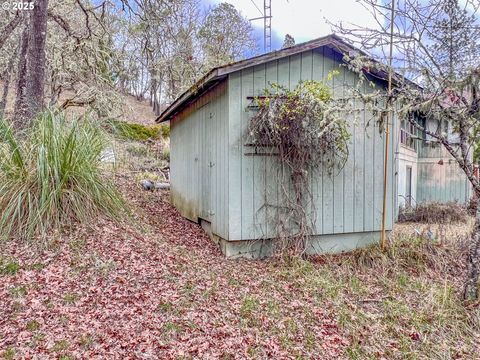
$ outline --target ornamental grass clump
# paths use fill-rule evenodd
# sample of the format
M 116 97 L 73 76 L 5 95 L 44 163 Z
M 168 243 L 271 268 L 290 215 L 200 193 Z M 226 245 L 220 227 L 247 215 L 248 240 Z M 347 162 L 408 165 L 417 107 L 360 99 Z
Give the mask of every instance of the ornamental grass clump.
M 109 179 L 105 177 L 101 161 L 101 155 L 108 143 L 101 129 L 85 117 L 78 120 L 67 121 L 64 115 L 58 112 L 48 111 L 38 117 L 33 126 L 22 133 L 15 133 L 11 125 L 5 119 L 0 119 L 0 232 L 2 238 L 19 238 L 24 239 L 43 238 L 52 231 L 60 229 L 64 226 L 77 222 L 85 222 L 99 215 L 104 215 L 117 220 L 129 214 L 121 196 Z
M 304 252 L 307 237 L 312 233 L 313 225 L 311 219 L 315 218 L 307 210 L 313 202 L 309 184 L 313 174 L 321 169 L 330 174 L 340 170 L 348 159 L 348 141 L 350 137 L 345 111 L 347 106 L 345 101 L 333 99 L 329 87 L 322 82 L 312 81 L 300 82 L 293 90 L 276 84 L 271 84 L 269 89 L 265 89 L 264 94 L 255 98 L 254 105 L 258 110 L 252 118 L 247 131 L 247 140 L 249 144 L 263 149 L 279 159 L 280 170 L 288 176 L 281 176 L 282 203 L 277 210 L 283 212 L 284 216 L 276 217 L 277 234 L 281 241 L 282 247 L 294 248 L 295 252 Z M 291 235 L 291 228 L 296 228 L 295 234 Z

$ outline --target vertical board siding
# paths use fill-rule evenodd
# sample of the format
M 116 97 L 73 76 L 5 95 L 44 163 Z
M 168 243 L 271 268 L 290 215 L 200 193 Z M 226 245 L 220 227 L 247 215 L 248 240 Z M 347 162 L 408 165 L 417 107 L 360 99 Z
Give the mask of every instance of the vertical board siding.
M 308 215 L 312 220 L 312 225 L 315 232 L 317 227 L 316 218 L 316 214 L 315 199 L 317 196 L 314 191 L 315 186 L 314 185 L 315 178 L 314 169 L 310 168 L 308 171 L 308 182 L 311 193 L 312 199 L 307 199 L 305 204 L 305 208 Z M 308 81 L 313 79 L 313 51 L 308 51 L 301 54 L 301 68 L 300 81 Z
M 467 203 L 471 195 L 471 187 L 468 180 L 463 172 L 458 165 L 453 159 L 444 161 L 443 165 L 438 164 L 439 159 L 426 159 L 424 158 L 419 160 L 417 167 L 418 170 L 417 195 L 416 203 L 444 202 L 452 202 Z
M 240 160 L 240 164 L 242 171 L 241 185 L 242 199 L 242 217 L 241 221 L 242 231 L 242 237 L 245 239 L 255 239 L 255 222 L 254 199 L 255 194 L 254 181 L 254 156 L 244 156 L 249 150 L 248 146 L 243 145 Z M 244 138 L 251 114 L 250 110 L 248 109 L 249 101 L 246 97 L 254 95 L 254 72 L 252 67 L 242 70 L 241 95 L 241 99 L 235 100 L 241 102 L 240 113 L 240 117 L 241 125 L 240 132 L 236 137 L 244 144 Z
M 390 128 L 389 139 L 388 164 L 389 164 L 387 176 L 387 192 L 390 196 L 387 198 L 386 219 L 386 228 L 393 228 L 395 220 L 395 205 L 397 197 L 397 188 L 396 175 L 398 172 L 397 166 L 398 164 L 395 157 L 394 149 L 396 149 L 395 140 L 399 138 L 399 133 L 397 132 L 397 128 L 398 120 L 396 112 L 394 110 L 393 114 L 393 118 L 389 122 L 389 130 Z M 396 108 L 394 104 L 394 109 Z
M 211 208 L 211 200 L 212 192 L 207 190 L 212 188 L 212 170 L 209 166 L 209 162 L 211 161 L 212 155 L 211 147 L 213 144 L 207 141 L 203 141 L 211 130 L 210 108 L 210 104 L 206 102 L 197 112 L 200 116 L 199 122 L 201 127 L 200 136 L 200 140 L 199 142 L 201 146 L 200 159 L 200 182 L 201 186 L 200 193 L 200 217 L 211 222 L 210 214 Z
M 334 183 L 337 179 L 330 175 L 324 166 L 323 170 L 322 207 L 321 207 L 323 215 L 322 234 L 330 234 L 335 233 L 334 222 L 335 205 L 334 202 Z M 324 63 L 322 68 L 323 74 L 323 79 L 332 89 L 333 96 L 336 96 L 335 81 L 335 77 L 332 77 L 330 81 L 328 79 L 328 75 L 339 66 L 335 63 L 333 50 L 329 48 L 323 48 L 323 61 Z
M 253 172 L 254 190 L 253 205 L 255 232 L 254 238 L 267 238 L 267 224 L 266 207 L 267 197 L 266 199 L 267 188 L 265 172 L 266 170 L 266 156 L 252 156 L 254 170 Z M 261 95 L 266 87 L 266 67 L 264 63 L 253 68 L 254 72 L 254 85 L 253 92 L 254 96 Z
M 418 174 L 416 203 L 441 202 L 456 202 L 465 203 L 469 201 L 471 194 L 471 186 L 466 176 L 456 162 L 444 147 L 437 146 L 433 146 L 420 141 L 418 151 L 418 163 L 417 168 Z M 440 159 L 443 164 L 440 164 Z
M 285 218 L 285 211 L 282 206 L 284 205 L 285 201 L 284 189 L 282 188 L 282 184 L 289 175 L 285 168 L 277 157 L 278 169 L 278 175 L 275 182 L 278 190 L 278 204 L 280 208 L 278 212 L 278 220 L 281 220 Z M 278 60 L 278 67 L 277 72 L 278 84 L 284 87 L 289 88 L 290 84 L 290 68 L 291 64 L 290 57 L 286 57 Z M 276 229 L 274 229 L 274 235 L 276 235 Z
M 365 113 L 364 104 L 358 101 L 356 101 L 354 105 L 357 112 L 355 115 L 356 119 L 354 126 L 353 142 L 354 154 L 354 210 L 354 225 L 353 232 L 362 232 L 364 229 L 364 215 L 365 193 L 365 168 L 364 164 L 365 154 L 365 139 L 366 135 L 365 128 Z M 356 87 L 358 79 L 355 79 Z
M 278 194 L 279 190 L 278 185 L 278 181 L 272 181 L 272 179 L 278 179 L 279 173 L 279 162 L 277 156 L 265 156 L 265 174 L 266 208 L 266 237 L 270 238 L 275 236 L 275 226 L 277 222 L 279 214 L 278 213 Z M 266 63 L 266 86 L 268 87 L 274 83 L 278 83 L 278 65 L 277 61 Z
M 323 234 L 323 203 L 324 199 L 323 194 L 323 178 L 324 174 L 323 167 L 321 167 L 312 172 L 313 179 L 312 180 L 312 188 L 313 202 L 312 206 L 314 209 L 314 213 L 315 217 L 314 222 L 315 226 L 315 230 L 317 234 Z M 324 47 L 312 52 L 313 59 L 312 60 L 312 80 L 317 81 L 322 81 L 326 76 L 325 72 L 324 51 Z
M 229 230 L 228 198 L 229 194 L 228 151 L 228 136 L 229 132 L 228 115 L 229 104 L 226 81 L 200 97 L 174 118 L 171 123 L 171 188 L 172 201 L 182 214 L 191 220 L 196 221 L 201 218 L 211 221 L 212 232 L 222 237 L 228 238 Z
M 346 167 L 344 167 L 340 173 L 335 169 L 333 181 L 333 206 L 334 226 L 333 233 L 341 233 L 345 232 L 344 225 L 344 217 L 345 197 L 344 199 L 345 191 L 345 179 Z M 345 86 L 344 83 L 344 76 L 345 68 L 340 66 L 342 57 L 339 53 L 334 53 L 333 56 L 332 70 L 338 71 L 339 75 L 334 75 L 332 80 L 334 89 L 333 96 L 338 99 L 341 99 L 344 95 Z M 350 145 L 348 149 L 352 149 Z
M 382 220 L 383 204 L 384 178 L 385 144 L 385 136 L 379 132 L 381 131 L 379 124 L 373 118 L 372 124 L 371 124 L 374 131 L 373 139 L 374 147 L 374 176 L 374 190 L 373 197 L 374 195 L 373 207 L 374 229 L 380 229 Z M 386 106 L 383 101 L 380 105 L 382 108 Z
M 367 109 L 367 105 L 363 104 L 364 110 L 363 114 L 365 127 L 364 128 L 365 135 L 364 138 L 364 156 L 363 160 L 364 176 L 364 231 L 374 231 L 374 216 L 375 212 L 374 205 L 375 183 L 375 150 L 374 145 L 375 141 L 375 137 L 378 133 L 375 128 L 375 119 L 371 111 Z M 365 91 L 366 93 L 374 91 L 365 83 Z
M 228 101 L 229 105 L 228 110 L 228 138 L 229 142 L 228 147 L 228 181 L 229 185 L 228 192 L 228 222 L 229 236 L 225 239 L 236 240 L 243 239 L 242 224 L 243 213 L 242 200 L 243 196 L 242 189 L 242 181 L 243 177 L 241 164 L 243 155 L 243 146 L 241 114 L 242 112 L 242 76 L 241 72 L 237 72 L 230 75 L 228 81 Z
M 247 152 L 252 152 L 252 147 L 245 146 L 245 132 L 253 112 L 247 108 L 251 101 L 246 98 L 260 94 L 268 84 L 274 82 L 292 89 L 302 80 L 322 80 L 331 87 L 333 96 L 339 98 L 345 95 L 345 87 L 355 85 L 357 76 L 341 66 L 341 56 L 332 50 L 325 47 L 259 65 L 230 74 L 228 82 L 229 115 L 228 134 L 229 223 L 229 240 L 244 240 L 275 237 L 274 225 L 279 213 L 276 206 L 282 204 L 282 193 L 279 188 L 282 178 L 289 176 L 281 169 L 277 156 L 246 156 Z M 316 234 L 332 234 L 373 231 L 380 231 L 383 202 L 383 171 L 385 143 L 385 134 L 380 132 L 376 119 L 363 103 L 358 102 L 353 105 L 358 109 L 356 115 L 348 115 L 351 138 L 349 142 L 349 157 L 343 169 L 331 175 L 324 168 L 311 171 L 309 182 L 314 203 L 306 205 L 314 218 Z M 396 116 L 390 130 L 388 181 L 387 216 L 387 230 L 393 227 L 395 187 L 394 140 L 397 134 Z M 339 74 L 328 80 L 328 74 L 333 70 L 338 70 Z M 364 92 L 375 90 L 365 85 Z
M 356 156 L 355 139 L 356 135 L 355 118 L 355 114 L 349 114 L 347 118 L 351 137 L 349 141 L 349 152 L 347 161 L 344 167 L 343 201 L 344 205 L 343 220 L 344 225 L 342 230 L 347 233 L 354 232 L 355 214 L 355 160 Z M 355 75 L 343 67 L 341 73 L 343 80 L 343 96 L 347 96 L 347 88 L 352 88 L 355 84 Z M 353 100 L 350 101 L 350 105 L 353 109 L 355 105 Z

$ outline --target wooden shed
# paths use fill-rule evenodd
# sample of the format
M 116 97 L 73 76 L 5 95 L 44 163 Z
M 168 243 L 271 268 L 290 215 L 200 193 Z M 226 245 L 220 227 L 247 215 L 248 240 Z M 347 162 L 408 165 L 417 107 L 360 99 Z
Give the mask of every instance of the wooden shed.
M 270 221 L 275 210 L 271 205 L 279 202 L 279 195 L 273 184 L 278 176 L 272 163 L 276 161 L 274 156 L 266 156 L 245 141 L 245 129 L 254 110 L 250 107 L 252 97 L 260 94 L 271 82 L 294 88 L 301 80 L 323 80 L 330 85 L 335 97 L 346 86 L 352 86 L 358 77 L 342 65 L 344 55 L 359 52 L 334 34 L 312 41 L 224 66 L 215 68 L 169 106 L 158 118 L 158 122 L 171 121 L 171 200 L 183 216 L 202 225 L 219 244 L 227 256 L 264 257 L 271 253 L 271 241 L 276 235 Z M 386 138 L 373 121 L 364 126 L 373 116 L 363 105 L 356 105 L 363 107 L 358 120 L 350 122 L 349 158 L 342 171 L 334 176 L 321 171 L 310 183 L 316 209 L 315 232 L 306 248 L 309 253 L 348 251 L 378 241 L 380 236 L 382 212 L 384 159 Z M 392 126 L 389 156 L 387 211 L 387 230 L 392 230 L 396 198 L 394 148 L 393 139 L 397 138 L 398 123 L 394 118 Z M 382 78 L 371 77 L 377 88 L 386 89 L 386 83 Z M 327 75 L 331 70 L 339 70 L 339 75 L 328 80 Z M 366 85 L 364 91 L 373 91 Z

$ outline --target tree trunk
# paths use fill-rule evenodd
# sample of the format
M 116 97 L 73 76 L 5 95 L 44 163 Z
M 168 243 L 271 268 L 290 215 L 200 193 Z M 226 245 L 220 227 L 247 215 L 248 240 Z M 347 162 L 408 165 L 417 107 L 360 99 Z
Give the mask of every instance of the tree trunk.
M 3 116 L 5 109 L 6 109 L 7 101 L 8 94 L 13 71 L 13 69 L 18 52 L 18 46 L 17 46 L 14 52 L 11 56 L 7 65 L 7 67 L 3 75 L 2 76 L 3 81 L 4 79 L 4 83 L 2 97 L 0 101 L 0 117 Z
M 469 251 L 468 258 L 468 272 L 467 279 L 465 284 L 464 293 L 464 299 L 468 301 L 472 301 L 477 300 L 479 295 L 478 286 L 480 271 L 480 197 L 478 197 L 477 204 L 477 208 L 474 229 L 472 233 L 472 240 Z
M 26 92 L 28 104 L 26 117 L 31 121 L 36 114 L 41 111 L 44 106 L 45 73 L 46 67 L 46 54 L 45 50 L 47 34 L 47 17 L 48 0 L 36 0 L 35 7 L 31 14 L 30 29 L 30 39 L 28 48 L 27 67 L 27 90 Z
M 27 22 L 23 31 L 21 40 L 17 74 L 16 96 L 14 112 L 14 124 L 17 129 L 21 129 L 25 127 L 26 121 L 26 103 L 27 61 L 27 56 L 29 36 L 29 26 Z
M 23 18 L 23 17 L 20 11 L 17 11 L 17 12 L 14 18 L 1 30 L 0 41 L 0 49 L 1 49 L 8 39 L 11 34 L 16 28 L 20 23 Z

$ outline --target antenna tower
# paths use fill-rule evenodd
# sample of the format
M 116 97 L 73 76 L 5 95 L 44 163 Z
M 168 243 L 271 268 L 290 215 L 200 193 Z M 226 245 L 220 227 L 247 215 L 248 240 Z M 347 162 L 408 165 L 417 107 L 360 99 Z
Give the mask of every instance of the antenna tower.
M 263 0 L 264 3 L 263 12 L 261 10 L 254 0 L 250 0 L 262 16 L 250 19 L 248 20 L 252 21 L 259 20 L 263 20 L 264 24 L 264 52 L 269 52 L 272 50 L 271 41 L 272 37 L 271 32 L 272 32 L 271 28 L 272 10 L 271 4 L 271 0 Z
M 271 47 L 271 21 L 272 15 L 271 0 L 264 0 L 264 51 L 266 52 L 270 52 L 272 48 Z

